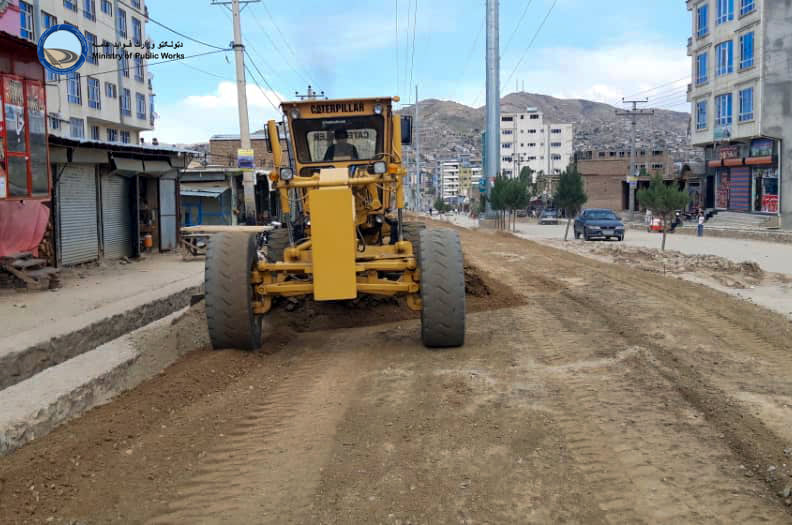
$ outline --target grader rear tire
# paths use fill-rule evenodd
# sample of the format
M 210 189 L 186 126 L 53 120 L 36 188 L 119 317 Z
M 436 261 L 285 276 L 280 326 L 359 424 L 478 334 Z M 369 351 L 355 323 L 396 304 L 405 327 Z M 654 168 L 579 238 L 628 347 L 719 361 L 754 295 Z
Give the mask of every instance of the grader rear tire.
M 463 259 L 460 241 L 456 232 L 446 229 L 433 229 L 420 232 L 420 254 L 419 263 L 421 275 L 421 297 L 423 305 L 421 313 L 421 332 L 424 345 L 431 348 L 456 347 L 463 345 L 465 336 L 465 284 Z
M 404 241 L 408 241 L 412 243 L 415 257 L 418 258 L 420 249 L 420 236 L 421 232 L 426 230 L 426 225 L 418 222 L 405 222 L 402 226 L 402 237 Z
M 255 350 L 261 347 L 261 319 L 252 313 L 253 287 L 251 281 L 251 272 L 257 260 L 256 236 L 238 232 L 225 232 L 213 235 L 209 242 L 205 267 L 205 286 L 206 312 L 211 343 L 214 349 L 222 349 L 231 348 L 243 350 Z

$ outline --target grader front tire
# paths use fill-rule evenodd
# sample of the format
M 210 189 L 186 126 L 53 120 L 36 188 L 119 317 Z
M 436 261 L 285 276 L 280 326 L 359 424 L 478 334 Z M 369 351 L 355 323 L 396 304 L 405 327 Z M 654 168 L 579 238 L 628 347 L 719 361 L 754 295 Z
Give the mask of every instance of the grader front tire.
M 432 348 L 455 347 L 464 345 L 465 331 L 465 284 L 463 259 L 460 241 L 456 232 L 446 229 L 433 229 L 420 232 L 420 248 L 421 296 L 423 307 L 421 313 L 421 322 L 422 340 L 425 346 Z
M 213 235 L 210 239 L 205 266 L 205 286 L 206 312 L 211 343 L 214 349 L 222 349 L 231 348 L 245 350 L 255 350 L 261 347 L 261 319 L 254 315 L 252 307 L 253 293 L 253 286 L 251 282 L 251 272 L 257 260 L 256 239 L 254 235 L 237 232 L 225 232 Z

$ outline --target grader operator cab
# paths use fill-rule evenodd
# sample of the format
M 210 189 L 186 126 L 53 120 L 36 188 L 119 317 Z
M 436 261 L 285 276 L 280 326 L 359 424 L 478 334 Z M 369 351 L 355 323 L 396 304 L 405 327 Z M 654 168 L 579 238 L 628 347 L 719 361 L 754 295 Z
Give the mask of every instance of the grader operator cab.
M 287 150 L 281 148 L 276 122 L 267 122 L 275 169 L 270 177 L 279 197 L 280 227 L 267 232 L 265 241 L 245 231 L 227 231 L 214 235 L 208 247 L 205 280 L 207 321 L 214 348 L 256 349 L 262 346 L 262 317 L 271 310 L 275 297 L 311 296 L 316 301 L 354 300 L 362 294 L 405 297 L 408 308 L 421 312 L 421 337 L 426 347 L 456 347 L 465 343 L 465 284 L 461 246 L 457 233 L 447 229 L 426 229 L 424 224 L 404 221 L 404 202 L 402 146 L 411 142 L 411 120 L 394 114 L 392 104 L 399 98 L 312 100 L 282 103 Z

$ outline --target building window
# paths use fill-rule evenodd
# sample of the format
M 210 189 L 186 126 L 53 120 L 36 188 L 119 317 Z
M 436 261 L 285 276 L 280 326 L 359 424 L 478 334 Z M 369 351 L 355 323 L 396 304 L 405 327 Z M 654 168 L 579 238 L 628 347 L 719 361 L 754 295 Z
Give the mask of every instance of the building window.
M 716 46 L 715 51 L 717 61 L 716 72 L 716 76 L 720 76 L 732 73 L 733 71 L 733 41 L 729 40 Z
M 20 20 L 21 24 L 20 31 L 20 36 L 25 39 L 34 40 L 33 6 L 24 1 L 20 1 L 19 5 L 20 11 Z
M 534 114 L 530 116 L 530 119 L 533 120 L 537 120 L 539 119 L 539 115 L 535 114 Z
M 85 134 L 84 131 L 84 120 L 79 118 L 70 118 L 70 133 L 71 137 L 76 138 L 84 138 Z
M 513 134 L 513 130 L 508 130 L 502 130 L 502 133 L 505 135 L 511 135 Z
M 708 55 L 706 51 L 696 57 L 696 84 L 700 85 L 704 84 L 708 82 Z
M 96 19 L 96 13 L 95 0 L 83 0 L 83 13 L 85 18 L 95 22 Z
M 501 121 L 504 122 L 513 122 L 513 117 L 502 117 Z
M 532 148 L 536 147 L 536 143 L 528 143 L 528 147 L 531 148 Z
M 144 81 L 144 68 L 143 61 L 142 57 L 135 57 L 135 80 L 142 82 Z
M 128 131 L 121 131 L 120 133 L 121 139 L 121 143 L 128 144 L 130 143 L 130 132 Z
M 105 14 L 112 16 L 112 3 L 108 0 L 101 0 L 101 11 Z
M 755 0 L 741 0 L 741 6 L 740 15 L 747 15 L 755 10 Z
M 123 38 L 127 38 L 127 31 L 126 14 L 123 9 L 118 9 L 117 16 L 117 23 L 119 35 Z
M 109 82 L 105 82 L 105 95 L 107 98 L 111 98 L 115 99 L 117 96 L 117 89 L 115 84 Z
M 562 130 L 560 129 L 552 129 L 551 132 L 553 134 L 561 134 L 562 132 Z
M 54 116 L 50 116 L 49 119 L 50 129 L 53 130 L 59 130 L 60 128 L 60 119 Z
M 716 0 L 717 4 L 717 13 L 716 24 L 722 24 L 729 21 L 734 20 L 734 0 Z
M 752 87 L 740 91 L 739 94 L 740 103 L 739 120 L 741 122 L 745 122 L 754 120 L 754 88 Z
M 147 111 L 145 95 L 136 92 L 136 115 L 138 119 L 146 120 L 146 111 Z
M 80 73 L 73 72 L 68 74 L 67 81 L 67 99 L 69 103 L 81 105 L 81 90 Z
M 551 156 L 551 160 L 561 160 L 561 155 L 554 154 L 552 155 Z
M 696 103 L 696 130 L 702 130 L 707 128 L 707 101 L 703 100 Z
M 532 129 L 528 130 L 528 133 L 531 134 L 536 134 L 537 132 L 537 130 L 535 129 Z
M 698 38 L 701 38 L 705 36 L 709 33 L 708 26 L 708 4 L 702 4 L 697 10 L 697 20 L 696 33 Z
M 754 64 L 754 41 L 755 43 L 754 31 L 741 36 L 740 39 L 741 56 L 740 67 L 742 69 L 751 68 Z
M 101 95 L 100 82 L 98 79 L 87 77 L 88 95 L 88 103 L 89 107 L 96 109 L 101 109 Z
M 512 147 L 512 143 L 504 143 L 500 146 L 502 146 L 502 149 L 511 149 Z
M 91 126 L 91 139 L 96 141 L 100 140 L 100 130 L 99 126 L 93 125 L 95 126 Z
M 96 52 L 97 37 L 93 34 L 87 31 L 86 30 L 85 36 L 88 46 L 89 51 L 86 58 L 86 61 L 93 64 L 98 64 L 98 59 L 95 54 Z
M 599 152 L 598 154 L 598 158 L 606 158 L 607 155 L 606 152 Z
M 139 45 L 143 41 L 142 36 L 142 25 L 140 20 L 134 17 L 131 17 L 133 36 L 134 42 Z
M 129 89 L 124 88 L 121 97 L 120 101 L 121 113 L 126 116 L 131 116 L 131 93 Z
M 110 142 L 117 142 L 118 140 L 118 132 L 116 129 L 108 128 L 106 131 L 107 141 Z
M 107 55 L 108 57 L 114 53 L 113 47 L 111 43 L 109 41 L 105 40 L 104 40 L 102 44 L 103 54 Z
M 651 169 L 656 170 L 661 170 L 665 167 L 663 166 L 665 165 L 657 163 L 655 164 L 651 164 Z
M 63 0 L 63 4 L 65 8 L 75 12 L 77 12 L 78 8 L 77 7 L 77 0 Z
M 556 148 L 560 148 L 562 147 L 562 143 L 558 142 L 553 142 L 552 144 L 551 142 L 551 147 Z
M 722 95 L 715 97 L 716 117 L 715 121 L 717 126 L 726 126 L 732 124 L 732 112 L 733 108 L 732 93 Z
M 121 69 L 124 76 L 124 77 L 128 78 L 130 77 L 129 62 L 129 61 L 125 53 L 121 55 L 120 64 L 121 62 Z
M 43 11 L 41 13 L 42 16 L 43 28 L 44 31 L 57 24 L 57 19 L 55 16 Z M 59 79 L 59 75 L 48 70 L 46 70 L 46 80 L 49 82 L 57 82 Z
M 132 0 L 131 3 L 134 8 L 140 9 L 141 5 L 141 4 L 140 0 Z
M 149 112 L 150 122 L 152 126 L 156 117 L 154 99 L 155 95 L 151 94 L 153 95 L 149 95 Z

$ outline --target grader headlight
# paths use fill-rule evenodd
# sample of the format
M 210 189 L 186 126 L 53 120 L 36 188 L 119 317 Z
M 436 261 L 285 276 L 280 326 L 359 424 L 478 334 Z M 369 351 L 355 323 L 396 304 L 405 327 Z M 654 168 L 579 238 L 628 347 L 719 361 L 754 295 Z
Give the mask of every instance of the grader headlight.
M 374 174 L 381 175 L 387 173 L 387 166 L 385 162 L 380 161 L 373 163 L 373 170 Z
M 376 105 L 375 103 L 374 110 L 375 114 L 380 115 L 382 114 L 383 110 L 383 105 L 379 103 L 377 103 Z
M 280 171 L 280 179 L 284 181 L 288 181 L 292 179 L 293 179 L 294 173 L 292 169 L 290 168 L 281 168 Z

